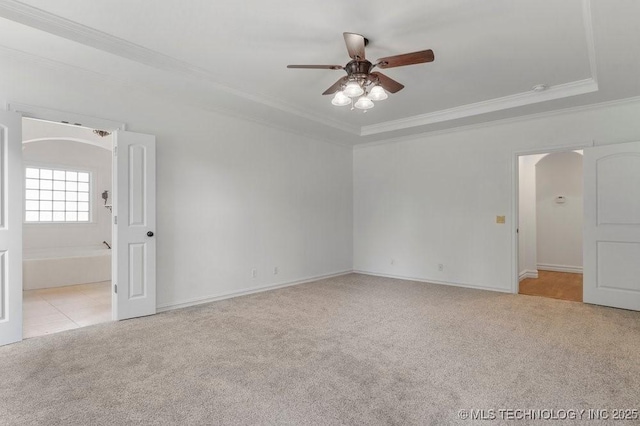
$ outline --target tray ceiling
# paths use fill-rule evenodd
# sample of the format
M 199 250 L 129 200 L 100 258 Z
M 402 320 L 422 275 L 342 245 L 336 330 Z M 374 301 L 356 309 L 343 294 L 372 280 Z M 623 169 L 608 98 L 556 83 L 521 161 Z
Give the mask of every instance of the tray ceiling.
M 629 0 L 522 0 L 515 2 L 508 0 L 410 0 L 393 5 L 379 0 L 355 1 L 296 2 L 285 0 L 268 2 L 148 0 L 131 1 L 115 0 L 55 0 L 0 0 L 0 43 L 5 52 L 19 52 L 113 78 L 127 84 L 144 86 L 201 106 L 243 115 L 325 138 L 357 144 L 392 137 L 639 95 L 638 27 L 629 16 L 638 16 L 640 3 Z M 435 52 L 436 62 L 385 70 L 386 75 L 404 84 L 406 88 L 366 113 L 330 105 L 331 97 L 320 94 L 343 75 L 344 71 L 287 69 L 286 64 L 344 64 L 349 60 L 342 37 L 342 31 L 359 32 L 371 40 L 366 52 L 369 59 L 430 48 Z M 530 90 L 538 83 L 550 87 L 539 93 Z

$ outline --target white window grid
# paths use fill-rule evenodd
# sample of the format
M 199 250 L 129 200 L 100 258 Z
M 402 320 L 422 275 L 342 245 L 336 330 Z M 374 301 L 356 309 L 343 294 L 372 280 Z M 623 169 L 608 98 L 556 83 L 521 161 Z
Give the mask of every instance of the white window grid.
M 25 223 L 88 223 L 91 219 L 91 176 L 90 172 L 56 168 L 34 167 L 25 167 Z

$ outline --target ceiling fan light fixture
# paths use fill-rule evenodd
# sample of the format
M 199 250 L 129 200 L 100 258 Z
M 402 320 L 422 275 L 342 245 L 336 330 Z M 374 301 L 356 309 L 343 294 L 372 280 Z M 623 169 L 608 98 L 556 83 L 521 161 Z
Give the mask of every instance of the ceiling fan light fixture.
M 374 104 L 372 100 L 367 96 L 361 96 L 355 104 L 354 103 L 355 108 L 361 109 L 362 110 L 366 110 L 370 109 L 374 107 Z
M 384 100 L 388 98 L 388 95 L 382 87 L 376 85 L 371 89 L 369 94 L 368 95 L 369 98 L 374 101 L 380 101 Z
M 359 109 L 365 112 L 374 107 L 374 101 L 386 100 L 390 94 L 394 94 L 403 89 L 404 85 L 377 71 L 372 71 L 375 67 L 386 69 L 433 62 L 435 58 L 434 53 L 431 49 L 390 56 L 378 59 L 374 62 L 366 59 L 365 50 L 369 40 L 362 35 L 344 31 L 343 36 L 350 59 L 346 66 L 336 65 L 287 65 L 287 68 L 308 69 L 340 70 L 345 71 L 347 75 L 340 78 L 321 94 L 324 95 L 334 95 L 331 103 L 336 106 L 342 106 L 351 105 L 351 110 Z
M 363 89 L 358 82 L 354 81 L 350 81 L 352 82 L 347 83 L 343 91 L 344 95 L 348 96 L 349 97 L 356 97 L 360 96 L 364 94 L 364 90 Z
M 351 103 L 351 99 L 347 96 L 345 95 L 343 91 L 337 91 L 335 95 L 331 102 L 334 106 L 345 106 Z

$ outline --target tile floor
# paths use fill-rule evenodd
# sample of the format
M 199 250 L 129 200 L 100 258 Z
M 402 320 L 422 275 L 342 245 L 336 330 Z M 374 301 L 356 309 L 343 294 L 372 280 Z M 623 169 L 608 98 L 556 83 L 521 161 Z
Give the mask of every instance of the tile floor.
M 27 290 L 23 292 L 23 333 L 25 339 L 104 322 L 111 321 L 111 285 L 110 281 L 103 282 L 34 290 Z

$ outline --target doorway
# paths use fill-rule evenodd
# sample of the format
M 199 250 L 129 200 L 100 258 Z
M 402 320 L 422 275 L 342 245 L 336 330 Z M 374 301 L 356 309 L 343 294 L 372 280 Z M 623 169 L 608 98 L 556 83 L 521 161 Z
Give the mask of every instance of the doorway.
M 112 245 L 113 252 L 111 264 L 111 319 L 118 320 L 156 314 L 156 240 L 155 236 L 156 218 L 156 141 L 153 135 L 124 131 L 124 124 L 66 112 L 19 104 L 8 104 L 8 111 L 0 111 L 0 169 L 0 206 L 0 268 L 3 272 L 0 277 L 0 346 L 23 340 L 23 230 L 27 221 L 26 172 L 23 159 L 22 117 L 26 117 L 76 126 L 113 131 L 113 166 L 112 171 L 113 197 L 105 197 L 104 202 L 112 198 Z M 53 199 L 53 181 L 63 182 L 66 191 L 68 180 L 79 195 L 81 183 L 86 185 L 88 170 L 68 170 L 50 165 L 39 167 L 35 163 L 31 168 L 31 179 L 51 181 L 52 189 L 43 189 L 52 193 L 38 194 L 48 198 L 35 198 L 34 192 L 30 201 L 64 201 Z M 41 208 L 31 204 L 29 218 L 41 220 Z M 77 203 L 75 212 L 76 221 L 87 213 Z M 57 210 L 52 207 L 44 216 L 47 221 L 49 212 L 52 220 Z M 40 181 L 37 188 L 29 188 L 41 192 Z M 55 170 L 59 172 L 57 180 L 54 175 Z M 45 170 L 43 180 L 40 170 Z M 67 171 L 72 174 L 67 178 Z
M 112 175 L 113 142 L 111 132 L 73 125 L 29 118 L 22 118 L 22 132 L 24 177 L 23 242 L 23 337 L 30 338 L 110 321 L 112 317 L 111 285 L 112 207 L 113 192 Z
M 518 156 L 518 264 L 519 280 L 518 293 L 578 302 L 583 302 L 583 151 L 560 151 L 555 152 Z

